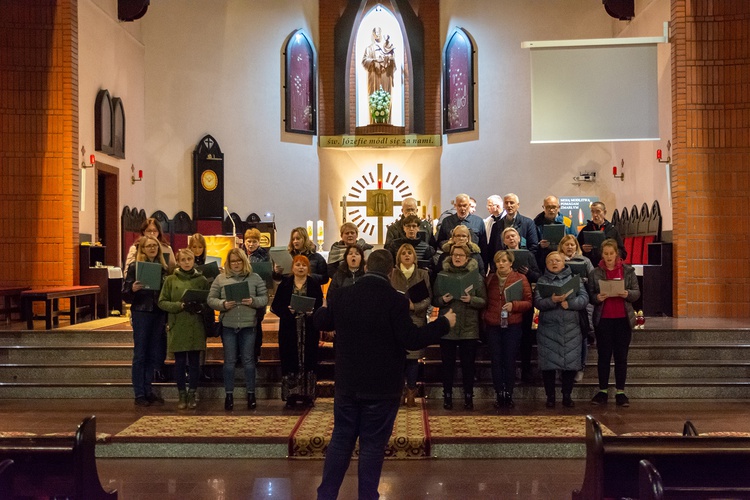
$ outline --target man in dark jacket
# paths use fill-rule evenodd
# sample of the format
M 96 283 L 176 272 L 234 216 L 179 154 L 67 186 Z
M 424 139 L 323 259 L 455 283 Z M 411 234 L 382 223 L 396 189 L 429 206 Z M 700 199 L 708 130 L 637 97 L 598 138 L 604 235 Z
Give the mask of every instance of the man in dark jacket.
M 389 276 L 393 269 L 393 258 L 387 250 L 380 249 L 372 252 L 367 261 L 367 274 L 348 288 L 334 290 L 327 299 L 327 304 L 316 312 L 314 319 L 317 330 L 336 331 L 336 359 L 334 413 L 334 429 L 326 454 L 322 482 L 318 489 L 318 499 L 336 499 L 358 437 L 360 445 L 358 470 L 360 499 L 377 499 L 379 495 L 377 489 L 384 459 L 384 449 L 391 434 L 399 406 L 404 382 L 405 350 L 419 349 L 438 342 L 455 323 L 455 314 L 451 310 L 441 318 L 420 328 L 410 320 L 408 300 L 391 286 Z
M 535 217 L 534 222 L 537 229 L 539 242 L 536 255 L 537 264 L 540 269 L 545 269 L 546 256 L 553 251 L 558 250 L 558 242 L 544 239 L 544 231 L 543 227 L 546 225 L 565 225 L 564 234 L 576 236 L 576 230 L 573 226 L 571 219 L 559 213 L 560 207 L 560 203 L 557 197 L 550 195 L 543 200 L 543 211 Z
M 577 238 L 582 249 L 583 255 L 590 259 L 592 264 L 596 269 L 601 259 L 601 252 L 598 247 L 594 247 L 590 244 L 585 243 L 585 233 L 589 231 L 603 231 L 605 239 L 614 239 L 617 243 L 620 256 L 623 260 L 628 256 L 622 239 L 617 229 L 610 221 L 606 220 L 607 209 L 604 203 L 600 201 L 596 201 L 591 204 L 591 211 L 592 219 L 588 221 L 586 226 L 580 231 Z

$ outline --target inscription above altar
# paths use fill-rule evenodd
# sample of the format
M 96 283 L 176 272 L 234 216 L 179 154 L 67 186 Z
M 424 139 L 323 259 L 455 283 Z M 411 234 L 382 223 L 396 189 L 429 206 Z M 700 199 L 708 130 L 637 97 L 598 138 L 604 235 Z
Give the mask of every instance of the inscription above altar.
M 409 134 L 405 135 L 346 135 L 324 136 L 319 136 L 319 147 L 324 148 L 393 148 L 432 147 L 440 147 L 442 139 L 441 135 L 430 135 Z

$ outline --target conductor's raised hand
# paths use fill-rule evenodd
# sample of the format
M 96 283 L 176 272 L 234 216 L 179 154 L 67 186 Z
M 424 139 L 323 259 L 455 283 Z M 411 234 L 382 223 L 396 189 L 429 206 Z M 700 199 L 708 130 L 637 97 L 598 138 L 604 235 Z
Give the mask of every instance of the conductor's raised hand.
M 450 309 L 442 316 L 448 319 L 451 328 L 455 326 L 456 322 L 456 313 L 451 309 Z

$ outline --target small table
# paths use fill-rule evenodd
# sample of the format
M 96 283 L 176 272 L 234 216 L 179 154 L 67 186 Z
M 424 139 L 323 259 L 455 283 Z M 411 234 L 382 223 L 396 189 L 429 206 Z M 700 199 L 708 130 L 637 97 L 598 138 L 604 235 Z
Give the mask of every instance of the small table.
M 26 290 L 21 293 L 21 297 L 24 315 L 27 321 L 27 328 L 33 331 L 34 325 L 33 302 L 45 301 L 45 313 L 46 329 L 51 329 L 53 325 L 57 326 L 59 322 L 58 315 L 68 315 L 70 319 L 70 325 L 77 324 L 77 315 L 88 306 L 78 307 L 78 297 L 92 296 L 91 308 L 93 320 L 98 318 L 96 304 L 100 288 L 97 284 L 92 286 L 65 286 Z M 70 300 L 70 309 L 66 311 L 59 311 L 59 301 L 62 297 Z

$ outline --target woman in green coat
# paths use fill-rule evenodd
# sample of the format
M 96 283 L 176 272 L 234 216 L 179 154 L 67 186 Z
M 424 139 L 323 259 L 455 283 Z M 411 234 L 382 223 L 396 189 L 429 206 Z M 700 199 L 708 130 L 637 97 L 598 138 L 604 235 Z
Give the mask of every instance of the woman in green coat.
M 450 330 L 449 334 L 441 338 L 441 345 L 444 409 L 453 409 L 452 392 L 457 349 L 460 355 L 464 394 L 464 409 L 473 410 L 473 392 L 476 354 L 479 335 L 479 313 L 486 305 L 486 292 L 482 277 L 479 277 L 477 261 L 471 258 L 471 251 L 467 245 L 454 244 L 450 250 L 450 258 L 446 258 L 443 263 L 443 271 L 437 275 L 433 297 L 433 305 L 440 308 L 441 316 L 451 309 L 456 313 L 456 324 Z M 442 284 L 443 277 L 449 280 L 458 280 L 463 282 L 462 296 L 455 296 L 446 292 Z
M 206 349 L 205 327 L 202 313 L 206 305 L 199 302 L 183 302 L 182 297 L 187 290 L 209 290 L 208 280 L 194 266 L 195 258 L 193 252 L 187 249 L 180 249 L 177 254 L 178 268 L 164 281 L 158 303 L 159 307 L 168 313 L 167 329 L 168 345 L 168 352 L 174 354 L 175 364 L 175 378 L 179 393 L 178 409 L 197 408 L 196 393 L 200 371 L 200 353 Z M 186 391 L 186 365 L 189 371 L 189 390 Z

